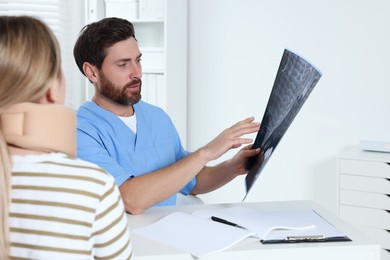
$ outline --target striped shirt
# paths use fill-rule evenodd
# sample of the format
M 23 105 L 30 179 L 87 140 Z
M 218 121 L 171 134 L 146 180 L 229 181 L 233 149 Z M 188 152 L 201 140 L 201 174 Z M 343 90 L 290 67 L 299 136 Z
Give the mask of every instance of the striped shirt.
M 77 159 L 70 158 L 63 154 L 57 153 L 20 156 L 13 156 L 13 164 L 11 183 L 10 228 L 11 252 L 11 259 L 132 259 L 132 249 L 124 206 L 118 189 L 112 176 L 94 164 Z

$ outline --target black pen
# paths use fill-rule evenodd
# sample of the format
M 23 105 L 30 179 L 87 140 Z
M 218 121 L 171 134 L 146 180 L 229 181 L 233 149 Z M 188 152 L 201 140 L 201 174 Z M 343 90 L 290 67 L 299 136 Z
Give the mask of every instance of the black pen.
M 218 217 L 212 216 L 211 218 L 212 220 L 220 223 L 225 224 L 236 227 L 244 229 L 248 229 L 244 227 L 232 222 L 226 220 Z

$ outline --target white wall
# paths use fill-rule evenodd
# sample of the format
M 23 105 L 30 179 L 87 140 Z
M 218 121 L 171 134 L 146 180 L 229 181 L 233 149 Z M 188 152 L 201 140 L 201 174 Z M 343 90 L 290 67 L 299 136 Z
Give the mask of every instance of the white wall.
M 68 39 L 66 39 L 66 42 L 61 42 L 62 56 L 63 63 L 63 67 L 65 75 L 67 87 L 66 100 L 66 104 L 70 106 L 75 109 L 79 108 L 80 104 L 84 103 L 86 98 L 85 89 L 85 82 L 84 77 L 79 70 L 74 60 L 73 53 L 73 48 L 76 41 L 79 33 L 81 29 L 85 24 L 85 1 L 75 0 L 68 1 L 71 17 L 68 26 L 70 30 Z
M 245 201 L 261 201 L 307 199 L 313 200 L 337 214 L 338 191 L 338 155 L 348 146 L 358 145 L 359 140 L 365 138 L 383 140 L 390 140 L 390 120 L 387 114 L 390 110 L 389 64 L 390 58 L 390 2 L 386 0 L 326 0 L 189 0 L 189 26 L 188 123 L 187 144 L 191 151 L 208 142 L 224 129 L 237 121 L 252 115 L 261 121 L 284 47 L 295 51 L 314 63 L 324 74 L 283 138 Z M 206 203 L 227 202 L 240 202 L 244 195 L 244 179 L 240 177 L 219 190 L 201 197 Z M 230 158 L 236 151 L 227 153 L 222 159 Z

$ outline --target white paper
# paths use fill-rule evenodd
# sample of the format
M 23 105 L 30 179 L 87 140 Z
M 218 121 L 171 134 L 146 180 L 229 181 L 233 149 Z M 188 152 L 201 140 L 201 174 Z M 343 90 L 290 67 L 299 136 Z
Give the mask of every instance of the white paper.
M 302 212 L 302 216 L 301 217 L 302 221 L 306 221 L 306 223 L 312 223 L 315 227 L 307 229 L 283 230 L 277 230 L 277 232 L 272 232 L 267 236 L 266 240 L 279 240 L 284 239 L 289 236 L 322 236 L 326 238 L 339 237 L 344 237 L 347 235 L 337 229 L 331 224 L 312 210 L 306 212 Z
M 211 209 L 199 210 L 192 213 L 192 214 L 209 220 L 211 216 L 215 216 L 237 224 L 257 233 L 257 236 L 262 239 L 266 239 L 270 232 L 276 230 L 286 230 L 286 232 L 291 232 L 291 230 L 312 230 L 316 227 L 313 221 L 313 215 L 318 216 L 312 210 L 264 211 L 256 210 L 240 206 L 221 209 Z
M 207 254 L 219 252 L 224 250 L 237 243 L 243 239 L 250 236 L 254 236 L 256 232 L 251 232 L 247 230 L 226 225 L 221 224 L 213 221 L 195 216 L 187 213 L 175 212 L 150 225 L 140 228 L 134 229 L 132 233 L 152 239 L 159 242 L 190 253 L 197 257 L 201 257 Z

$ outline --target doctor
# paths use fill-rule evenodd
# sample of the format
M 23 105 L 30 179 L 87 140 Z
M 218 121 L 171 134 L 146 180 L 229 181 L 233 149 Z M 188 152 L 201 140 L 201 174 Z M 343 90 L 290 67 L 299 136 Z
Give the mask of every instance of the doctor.
M 247 158 L 259 153 L 259 149 L 250 149 L 253 140 L 242 136 L 259 131 L 259 123 L 254 122 L 254 117 L 247 118 L 226 129 L 209 143 L 192 153 L 184 149 L 177 132 L 170 118 L 162 109 L 147 103 L 141 100 L 142 74 L 141 60 L 142 54 L 139 49 L 132 24 L 126 20 L 118 18 L 106 18 L 83 27 L 74 48 L 74 56 L 79 69 L 95 87 L 95 94 L 92 100 L 82 105 L 78 111 L 78 124 L 77 133 L 79 157 L 97 164 L 113 175 L 120 190 L 127 211 L 133 214 L 139 214 L 149 207 L 156 205 L 175 205 L 177 193 L 196 195 L 212 191 L 224 185 L 239 175 L 246 174 L 245 165 Z M 239 147 L 248 144 L 229 160 L 213 167 L 206 167 L 207 163 L 220 157 L 230 149 Z

